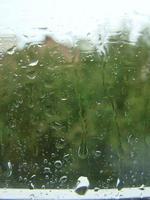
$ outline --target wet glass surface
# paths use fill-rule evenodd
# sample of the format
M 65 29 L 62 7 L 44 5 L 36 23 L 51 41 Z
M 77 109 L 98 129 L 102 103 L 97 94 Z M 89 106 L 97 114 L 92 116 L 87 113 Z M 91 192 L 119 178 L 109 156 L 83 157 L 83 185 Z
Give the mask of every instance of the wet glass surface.
M 150 174 L 149 170 L 150 166 L 150 137 L 149 133 L 150 129 L 150 34 L 149 26 L 141 31 L 136 41 L 132 41 L 130 36 L 131 32 L 126 28 L 113 32 L 104 42 L 100 34 L 97 44 L 100 44 L 100 48 L 94 45 L 91 40 L 85 39 L 78 39 L 75 44 L 72 46 L 59 42 L 49 35 L 39 42 L 26 43 L 24 47 L 20 49 L 14 44 L 6 50 L 1 48 L 0 61 L 0 187 L 19 188 L 73 188 L 77 180 L 80 176 L 88 177 L 90 184 L 90 188 L 109 188 L 116 187 L 120 190 L 122 187 L 139 186 L 143 184 L 149 186 L 150 184 Z M 5 39 L 1 37 L 1 41 Z

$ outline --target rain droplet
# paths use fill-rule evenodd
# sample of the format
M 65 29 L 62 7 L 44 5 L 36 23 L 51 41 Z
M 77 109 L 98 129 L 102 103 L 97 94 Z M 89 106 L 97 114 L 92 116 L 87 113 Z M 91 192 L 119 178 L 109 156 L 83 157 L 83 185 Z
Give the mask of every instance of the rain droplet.
M 23 165 L 24 168 L 27 168 L 27 162 L 24 162 Z
M 35 188 L 33 183 L 30 181 L 29 182 L 29 189 L 34 189 Z
M 32 179 L 36 178 L 36 175 L 34 174 L 29 178 Z
M 44 159 L 43 162 L 44 164 L 48 164 L 48 160 L 46 159 Z
M 144 184 L 142 184 L 139 188 L 140 190 L 144 190 L 145 188 Z
M 10 161 L 8 161 L 7 166 L 8 167 L 7 170 L 8 168 L 7 173 L 7 177 L 10 177 L 12 174 L 12 165 Z
M 54 166 L 58 169 L 60 169 L 62 166 L 62 162 L 60 160 L 56 160 L 58 161 L 55 161 Z
M 50 168 L 49 167 L 45 167 L 44 170 L 44 174 L 50 174 L 51 172 Z
M 36 77 L 36 75 L 27 75 L 27 78 L 31 80 L 34 80 Z
M 63 158 L 66 162 L 69 162 L 70 158 L 70 154 L 65 154 Z
M 28 67 L 24 65 L 20 67 L 23 69 L 26 69 Z
M 33 61 L 27 66 L 35 66 L 40 62 L 37 60 Z
M 20 175 L 18 179 L 20 183 L 21 182 L 23 181 L 23 177 L 21 176 Z
M 66 183 L 68 178 L 66 177 L 68 176 L 62 176 L 59 181 L 61 184 Z
M 95 157 L 97 158 L 101 156 L 101 151 L 97 150 L 95 153 Z
M 51 157 L 54 158 L 55 158 L 56 154 L 55 156 L 55 153 L 51 153 Z
M 117 180 L 116 186 L 118 190 L 121 190 L 123 187 L 123 182 L 119 177 Z
M 67 98 L 63 98 L 60 100 L 65 101 L 67 100 Z
M 24 180 L 25 184 L 27 182 L 27 178 L 25 176 Z
M 76 193 L 80 195 L 84 195 L 86 193 L 88 189 L 90 184 L 88 179 L 89 178 L 82 176 L 78 178 L 75 190 Z
M 16 50 L 16 46 L 13 46 L 13 47 L 7 50 L 7 54 L 12 55 L 14 54 Z
M 56 148 L 59 149 L 63 149 L 65 146 L 65 142 L 63 138 L 62 138 L 56 142 Z
M 42 185 L 41 188 L 44 189 L 46 188 L 45 185 Z
M 49 175 L 45 175 L 45 180 L 49 180 Z
M 94 190 L 96 192 L 100 190 L 100 188 L 99 187 L 95 187 Z

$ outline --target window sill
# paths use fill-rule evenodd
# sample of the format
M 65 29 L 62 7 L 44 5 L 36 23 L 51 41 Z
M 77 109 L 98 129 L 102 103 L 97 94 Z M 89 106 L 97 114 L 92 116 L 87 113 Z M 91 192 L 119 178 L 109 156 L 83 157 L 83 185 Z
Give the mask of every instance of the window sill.
M 115 199 L 128 200 L 133 199 L 131 200 L 146 199 L 150 199 L 150 188 L 148 187 L 146 188 L 141 188 L 143 189 L 137 188 L 125 188 L 120 191 L 116 189 L 101 189 L 97 191 L 96 191 L 89 189 L 85 195 L 79 195 L 72 190 L 64 189 L 51 189 L 53 190 L 47 189 L 32 189 L 34 190 L 26 189 L 0 189 L 0 200 L 35 200 L 33 199 L 40 200 L 58 200 L 56 199 L 63 200 L 77 200 L 81 199 L 90 200 L 111 200 Z

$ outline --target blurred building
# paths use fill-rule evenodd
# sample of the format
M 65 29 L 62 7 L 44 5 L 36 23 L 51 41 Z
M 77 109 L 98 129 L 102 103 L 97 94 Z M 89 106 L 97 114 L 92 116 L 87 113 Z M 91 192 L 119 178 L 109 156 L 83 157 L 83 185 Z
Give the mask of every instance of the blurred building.
M 59 43 L 52 38 L 48 36 L 46 36 L 44 42 L 44 49 L 45 47 L 47 48 L 54 49 L 61 54 L 62 54 L 66 62 L 73 63 L 71 62 L 75 63 L 78 63 L 80 60 L 80 52 L 79 48 L 76 48 L 70 47 L 66 45 Z

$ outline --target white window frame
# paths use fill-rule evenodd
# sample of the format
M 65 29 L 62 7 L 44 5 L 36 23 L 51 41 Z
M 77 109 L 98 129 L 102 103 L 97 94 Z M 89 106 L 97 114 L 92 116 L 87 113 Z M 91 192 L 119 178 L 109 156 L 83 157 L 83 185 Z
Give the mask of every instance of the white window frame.
M 73 189 L 23 189 L 0 189 L 0 200 L 58 200 L 56 199 L 63 200 L 112 200 L 119 200 L 117 199 L 126 200 L 146 200 L 150 199 L 150 187 L 146 187 L 148 188 L 123 188 L 123 189 L 119 191 L 116 189 L 103 189 L 95 190 L 89 189 L 86 193 L 85 195 L 80 195 L 76 193 Z

